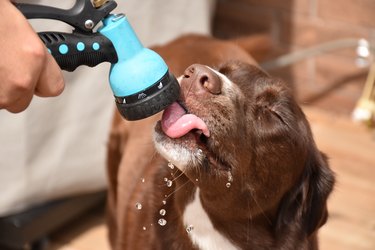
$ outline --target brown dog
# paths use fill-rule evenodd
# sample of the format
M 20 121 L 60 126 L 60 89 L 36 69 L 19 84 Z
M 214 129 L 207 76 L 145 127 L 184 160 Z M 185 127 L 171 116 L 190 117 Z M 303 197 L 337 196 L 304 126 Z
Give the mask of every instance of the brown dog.
M 109 144 L 108 164 L 109 188 L 109 222 L 110 238 L 113 249 L 288 249 L 317 249 L 317 229 L 325 223 L 327 217 L 326 200 L 333 187 L 334 179 L 325 157 L 316 147 L 307 120 L 286 84 L 269 76 L 258 68 L 248 53 L 232 42 L 226 42 L 199 36 L 187 36 L 162 47 L 156 48 L 176 75 L 183 74 L 179 79 L 181 90 L 180 99 L 165 110 L 163 116 L 157 115 L 147 119 L 135 122 L 124 121 L 116 114 Z

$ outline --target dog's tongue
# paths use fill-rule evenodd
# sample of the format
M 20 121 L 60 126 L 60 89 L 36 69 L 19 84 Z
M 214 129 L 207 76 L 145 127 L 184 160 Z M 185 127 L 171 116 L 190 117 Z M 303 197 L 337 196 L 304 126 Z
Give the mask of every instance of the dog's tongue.
M 164 110 L 161 122 L 163 132 L 168 136 L 172 138 L 177 138 L 181 137 L 185 135 L 189 132 L 194 129 L 198 129 L 202 131 L 205 136 L 209 137 L 209 131 L 207 125 L 203 121 L 203 120 L 196 116 L 192 114 L 187 114 L 185 110 L 176 102 L 174 102 Z

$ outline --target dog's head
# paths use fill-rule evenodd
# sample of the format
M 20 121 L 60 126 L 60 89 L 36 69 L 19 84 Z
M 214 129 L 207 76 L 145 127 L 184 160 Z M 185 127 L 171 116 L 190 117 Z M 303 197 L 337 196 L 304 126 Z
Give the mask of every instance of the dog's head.
M 279 228 L 295 220 L 300 220 L 306 228 L 306 232 L 310 234 L 321 225 L 325 217 L 326 199 L 333 186 L 333 177 L 325 160 L 316 148 L 305 116 L 293 98 L 292 92 L 284 82 L 272 78 L 255 66 L 239 62 L 229 62 L 214 70 L 206 66 L 196 64 L 189 67 L 179 79 L 181 90 L 180 99 L 165 110 L 162 120 L 156 126 L 154 136 L 155 146 L 162 156 L 176 166 L 193 182 L 200 188 L 202 195 L 207 194 L 210 198 L 205 207 L 215 207 L 228 216 L 226 209 L 232 209 L 231 217 L 255 218 L 257 216 L 265 216 L 269 222 Z

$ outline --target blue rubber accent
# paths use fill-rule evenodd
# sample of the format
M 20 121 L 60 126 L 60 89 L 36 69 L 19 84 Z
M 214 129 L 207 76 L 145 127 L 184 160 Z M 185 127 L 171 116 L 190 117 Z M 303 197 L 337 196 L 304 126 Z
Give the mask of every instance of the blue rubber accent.
M 82 42 L 78 42 L 76 46 L 76 47 L 78 51 L 83 51 L 85 48 L 85 44 Z
M 93 50 L 98 51 L 100 48 L 100 44 L 96 42 L 95 41 L 92 45 Z
M 126 15 L 120 18 L 113 15 L 108 15 L 103 21 L 103 26 L 98 31 L 109 39 L 110 39 L 114 46 L 118 57 L 118 62 L 112 65 L 111 67 L 109 79 L 112 90 L 115 96 L 120 97 L 128 96 L 142 91 L 159 81 L 167 72 L 168 68 L 163 59 L 155 52 L 142 46 L 142 45 L 128 21 Z
M 59 52 L 62 54 L 67 54 L 69 50 L 68 46 L 65 44 L 61 44 L 59 47 Z

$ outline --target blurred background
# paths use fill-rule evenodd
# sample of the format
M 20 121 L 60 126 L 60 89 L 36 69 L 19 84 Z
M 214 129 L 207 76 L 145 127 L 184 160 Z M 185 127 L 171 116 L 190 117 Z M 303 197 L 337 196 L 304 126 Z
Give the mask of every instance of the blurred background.
M 261 63 L 272 75 L 280 77 L 291 84 L 310 121 L 318 147 L 329 156 L 331 166 L 336 173 L 337 183 L 334 191 L 329 200 L 329 208 L 330 216 L 328 222 L 320 231 L 320 249 L 348 249 L 375 250 L 375 134 L 374 130 L 375 98 L 375 71 L 374 67 L 375 45 L 375 0 L 339 0 L 335 1 L 319 0 L 218 0 L 213 25 L 213 34 L 218 37 L 225 38 L 237 37 L 246 34 L 265 34 L 269 37 L 273 49 Z
M 374 65 L 375 47 L 375 0 L 339 0 L 333 1 L 319 0 L 217 0 L 208 16 L 212 35 L 219 38 L 230 39 L 252 35 L 261 41 L 257 58 L 261 58 L 260 65 L 270 73 L 290 83 L 311 124 L 318 147 L 330 157 L 330 164 L 337 176 L 337 183 L 334 191 L 329 200 L 330 219 L 320 232 L 321 249 L 368 250 L 375 249 L 375 170 L 375 122 L 375 69 Z M 17 240 L 22 239 L 23 249 L 86 250 L 104 250 L 109 249 L 106 239 L 104 212 L 105 191 L 83 196 L 67 197 L 62 206 L 57 200 L 51 205 L 59 205 L 59 214 L 65 214 L 69 210 L 78 210 L 52 228 L 46 226 L 48 234 L 33 236 L 31 244 L 26 239 L 31 227 L 21 230 L 16 225 L 21 220 L 8 217 L 2 218 L 3 222 L 10 222 L 14 226 L 13 230 L 22 235 Z M 37 206 L 36 220 L 50 221 L 56 218 L 56 213 L 46 216 L 46 205 Z M 0 244 L 3 231 L 9 224 L 0 224 Z M 78 209 L 82 201 L 85 205 Z
M 271 0 L 218 0 L 215 18 L 213 24 L 213 32 L 215 36 L 225 38 L 240 36 L 246 34 L 268 34 L 274 47 L 268 59 L 272 60 L 278 56 L 315 47 L 316 56 L 306 55 L 306 59 L 297 61 L 284 67 L 276 67 L 268 71 L 274 75 L 279 76 L 294 86 L 300 102 L 322 108 L 331 112 L 350 116 L 362 92 L 372 58 L 368 57 L 361 62 L 357 52 L 358 40 L 364 39 L 373 45 L 375 40 L 375 20 L 372 13 L 375 8 L 375 2 L 370 0 L 339 0 L 335 2 L 322 0 L 287 0 L 283 1 Z M 327 47 L 322 46 L 327 44 L 331 44 Z

